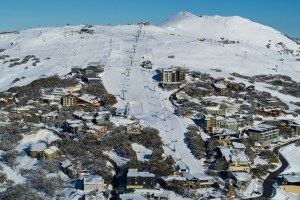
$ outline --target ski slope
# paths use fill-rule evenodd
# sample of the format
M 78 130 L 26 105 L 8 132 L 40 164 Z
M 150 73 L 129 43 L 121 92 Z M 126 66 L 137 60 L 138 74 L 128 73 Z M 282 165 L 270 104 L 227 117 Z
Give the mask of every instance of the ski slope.
M 26 84 L 42 76 L 59 75 L 64 75 L 70 72 L 72 66 L 78 66 L 85 67 L 88 62 L 99 61 L 105 65 L 105 71 L 102 76 L 103 82 L 108 91 L 118 97 L 117 107 L 123 108 L 128 105 L 129 115 L 139 119 L 148 125 L 159 129 L 164 145 L 165 155 L 172 155 L 175 159 L 184 161 L 189 167 L 192 173 L 202 173 L 204 170 L 199 160 L 195 159 L 184 142 L 184 133 L 188 125 L 193 122 L 189 119 L 180 118 L 172 114 L 174 109 L 168 99 L 170 93 L 157 87 L 157 83 L 153 78 L 156 69 L 169 67 L 173 65 L 185 66 L 192 70 L 197 70 L 210 73 L 215 76 L 221 76 L 228 77 L 230 73 L 235 72 L 249 76 L 260 74 L 282 74 L 290 76 L 299 82 L 300 62 L 295 60 L 300 58 L 297 54 L 300 46 L 279 32 L 273 29 L 240 17 L 203 16 L 199 17 L 187 12 L 181 12 L 158 26 L 143 26 L 141 30 L 138 25 L 112 26 L 93 26 L 94 34 L 82 34 L 78 33 L 83 26 L 71 26 L 55 28 L 42 28 L 25 30 L 17 34 L 0 34 L 0 48 L 6 49 L 0 55 L 10 55 L 9 59 L 22 58 L 28 55 L 34 55 L 42 61 L 36 66 L 32 66 L 33 61 L 13 67 L 9 67 L 11 62 L 0 61 L 0 92 L 10 87 Z M 147 56 L 154 65 L 152 70 L 144 70 L 139 65 Z M 280 54 L 282 46 L 278 45 L 279 41 L 283 43 L 286 47 L 294 51 L 294 55 Z M 226 39 L 239 42 L 224 45 L 219 42 Z M 290 96 L 281 96 L 285 102 L 289 102 Z M 213 72 L 211 68 L 222 69 L 221 73 Z M 261 84 L 258 89 L 264 90 L 265 86 Z M 278 65 L 278 71 L 271 70 Z M 15 83 L 11 83 L 17 78 L 21 78 Z M 137 39 L 137 31 L 141 31 Z M 174 58 L 167 57 L 174 54 Z M 205 37 L 204 41 L 198 40 Z M 270 48 L 265 47 L 270 43 Z

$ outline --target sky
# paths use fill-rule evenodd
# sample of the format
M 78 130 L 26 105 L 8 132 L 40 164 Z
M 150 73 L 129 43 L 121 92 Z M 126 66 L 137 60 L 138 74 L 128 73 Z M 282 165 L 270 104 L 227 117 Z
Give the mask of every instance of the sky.
M 265 25 L 270 26 L 292 37 L 300 38 L 300 14 L 299 10 L 300 4 L 300 0 L 0 0 L 0 31 L 8 31 L 38 27 L 59 26 L 63 26 L 69 23 L 72 25 L 86 24 L 101 25 L 116 25 L 121 24 L 136 23 L 140 21 L 149 21 L 153 24 L 158 24 L 181 11 L 187 11 L 197 15 L 240 16 Z

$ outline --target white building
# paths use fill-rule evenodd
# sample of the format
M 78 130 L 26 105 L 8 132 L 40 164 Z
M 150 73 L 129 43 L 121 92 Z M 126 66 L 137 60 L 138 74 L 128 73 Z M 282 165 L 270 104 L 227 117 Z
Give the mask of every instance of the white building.
M 104 180 L 101 176 L 95 175 L 92 175 L 84 177 L 83 181 L 84 183 L 84 191 L 99 190 L 104 190 Z
M 260 143 L 263 145 L 269 145 L 271 142 L 279 140 L 278 139 L 279 135 L 279 131 L 278 127 L 265 124 L 259 124 L 259 125 L 248 128 L 248 134 L 251 138 Z

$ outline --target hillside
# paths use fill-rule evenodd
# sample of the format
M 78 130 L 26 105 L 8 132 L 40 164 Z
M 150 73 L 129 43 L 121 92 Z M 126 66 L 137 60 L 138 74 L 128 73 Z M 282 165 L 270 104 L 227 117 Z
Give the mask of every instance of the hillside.
M 299 80 L 298 74 L 300 63 L 296 61 L 298 52 L 300 46 L 276 30 L 239 17 L 233 17 L 207 16 L 199 17 L 186 12 L 181 12 L 160 25 L 145 27 L 142 34 L 145 38 L 139 47 L 144 54 L 149 54 L 156 67 L 168 67 L 172 65 L 182 65 L 203 71 L 208 71 L 212 68 L 218 68 L 223 70 L 224 76 L 237 71 L 246 75 L 275 73 L 273 69 L 277 64 L 279 74 L 291 75 L 294 79 Z M 83 66 L 92 61 L 100 61 L 107 65 L 116 66 L 129 59 L 129 52 L 124 52 L 125 48 L 132 47 L 138 29 L 138 25 L 128 25 L 124 26 L 94 26 L 89 29 L 94 30 L 93 34 L 84 33 L 80 34 L 80 30 L 85 26 L 62 27 L 56 28 L 41 28 L 22 31 L 18 34 L 10 33 L 0 35 L 0 48 L 5 49 L 0 55 L 0 78 L 0 90 L 4 90 L 12 86 L 28 83 L 44 75 L 48 76 L 56 73 L 62 75 L 70 71 L 71 66 Z M 35 55 L 37 60 L 30 59 L 26 64 L 17 65 L 28 55 Z M 141 56 L 133 59 L 134 65 L 140 64 Z M 293 50 L 293 55 L 283 53 L 284 49 Z M 235 44 L 222 44 L 226 40 L 235 42 Z M 169 59 L 168 55 L 174 55 L 175 59 Z M 10 56 L 3 59 L 3 55 Z M 197 39 L 206 39 L 201 42 Z M 270 43 L 270 48 L 265 47 Z M 40 61 L 34 65 L 36 60 Z

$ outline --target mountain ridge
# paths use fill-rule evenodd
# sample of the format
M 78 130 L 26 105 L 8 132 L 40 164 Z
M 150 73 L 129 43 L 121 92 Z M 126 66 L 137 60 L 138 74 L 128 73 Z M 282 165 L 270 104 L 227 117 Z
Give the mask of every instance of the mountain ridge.
M 164 23 L 158 26 L 143 26 L 138 47 L 140 51 L 150 54 L 154 65 L 154 69 L 174 65 L 181 65 L 209 73 L 211 68 L 219 68 L 223 70 L 222 75 L 227 77 L 232 72 L 243 73 L 247 75 L 275 73 L 273 69 L 278 66 L 278 73 L 286 74 L 298 80 L 298 72 L 300 68 L 299 61 L 296 61 L 300 47 L 293 41 L 274 29 L 250 21 L 241 17 L 197 16 L 187 12 L 181 12 L 169 19 L 168 24 Z M 69 73 L 72 66 L 85 66 L 88 62 L 99 61 L 109 66 L 117 66 L 129 59 L 129 52 L 123 50 L 136 44 L 136 34 L 140 27 L 136 25 L 110 26 L 92 26 L 93 34 L 83 33 L 79 31 L 86 26 L 81 26 L 71 26 L 30 29 L 22 31 L 18 34 L 0 34 L 0 48 L 5 49 L 0 56 L 8 55 L 10 57 L 0 60 L 0 90 L 4 90 L 10 87 L 26 84 L 43 76 L 48 76 L 56 74 L 63 75 Z M 35 55 L 39 62 L 34 65 L 34 61 L 19 64 L 27 55 Z M 142 61 L 142 57 L 134 56 L 133 64 L 138 65 Z M 174 55 L 175 59 L 168 59 L 169 55 Z M 21 61 L 13 61 L 18 58 Z

